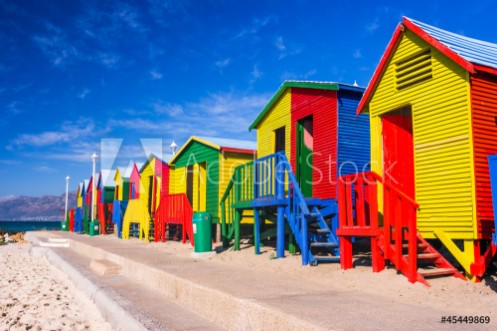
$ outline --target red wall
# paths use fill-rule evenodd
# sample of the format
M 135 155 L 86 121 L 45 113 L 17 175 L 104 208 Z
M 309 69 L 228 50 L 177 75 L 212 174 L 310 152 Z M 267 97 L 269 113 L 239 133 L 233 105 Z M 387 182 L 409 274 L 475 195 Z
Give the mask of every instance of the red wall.
M 337 167 L 336 163 L 337 157 L 336 153 L 337 149 L 337 91 L 332 91 L 316 89 L 296 88 L 291 88 L 291 154 L 290 161 L 295 174 L 296 172 L 296 125 L 299 120 L 313 114 L 313 130 L 314 144 L 313 167 L 315 168 L 313 172 L 313 197 L 325 199 L 326 198 L 336 198 L 336 171 Z M 318 170 L 322 172 L 322 179 Z M 331 159 L 332 165 L 328 164 Z
M 491 192 L 487 156 L 493 154 L 497 154 L 497 77 L 485 74 L 477 74 L 471 76 L 471 89 L 472 117 L 474 152 L 474 156 L 476 188 L 476 197 L 478 228 L 478 234 L 479 238 L 490 239 L 493 226 L 493 213 Z
M 158 161 L 159 162 L 155 162 L 156 167 L 155 171 L 155 175 L 157 176 L 161 176 L 161 196 L 168 195 L 169 193 L 169 166 L 165 163 Z
M 133 168 L 133 170 L 130 176 L 130 182 L 129 195 L 129 199 L 132 199 L 132 187 L 134 183 L 135 191 L 135 199 L 137 199 L 139 198 L 140 186 L 140 176 L 139 171 L 136 167 L 136 164 Z

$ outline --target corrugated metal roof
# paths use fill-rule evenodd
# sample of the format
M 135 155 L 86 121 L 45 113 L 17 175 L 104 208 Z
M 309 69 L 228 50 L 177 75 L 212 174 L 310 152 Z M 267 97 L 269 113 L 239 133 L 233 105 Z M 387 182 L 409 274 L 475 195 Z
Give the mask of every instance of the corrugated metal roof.
M 210 137 L 203 137 L 197 136 L 197 138 L 210 142 L 223 148 L 223 147 L 241 149 L 256 150 L 257 148 L 257 143 L 254 141 L 240 140 L 224 138 Z
M 487 42 L 452 33 L 416 20 L 405 17 L 407 19 L 454 52 L 469 62 L 497 69 L 497 44 Z

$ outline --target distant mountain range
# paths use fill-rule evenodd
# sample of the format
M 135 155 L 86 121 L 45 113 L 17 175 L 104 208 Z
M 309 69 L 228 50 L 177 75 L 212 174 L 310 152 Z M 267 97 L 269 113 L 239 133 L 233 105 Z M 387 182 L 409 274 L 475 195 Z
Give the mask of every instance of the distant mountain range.
M 63 217 L 65 205 L 65 193 L 59 196 L 47 195 L 38 197 L 18 196 L 4 196 L 0 197 L 0 220 L 34 220 L 45 221 L 52 220 L 57 221 L 62 219 Z M 74 208 L 76 205 L 76 192 L 69 192 L 69 208 Z

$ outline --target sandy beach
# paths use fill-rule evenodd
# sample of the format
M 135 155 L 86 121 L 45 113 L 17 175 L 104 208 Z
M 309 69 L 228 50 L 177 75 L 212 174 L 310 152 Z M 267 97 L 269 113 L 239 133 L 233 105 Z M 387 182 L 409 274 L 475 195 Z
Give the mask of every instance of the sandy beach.
M 0 287 L 2 291 L 0 298 L 0 330 L 112 330 L 111 325 L 104 321 L 100 313 L 92 302 L 68 280 L 64 274 L 49 264 L 44 257 L 32 257 L 29 252 L 31 244 L 8 244 L 0 247 Z

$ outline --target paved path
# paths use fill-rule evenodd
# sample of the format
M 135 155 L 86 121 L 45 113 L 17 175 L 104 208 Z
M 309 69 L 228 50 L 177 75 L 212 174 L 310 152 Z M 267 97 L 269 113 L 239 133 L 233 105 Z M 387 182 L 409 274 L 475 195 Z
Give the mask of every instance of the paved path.
M 459 314 L 451 308 L 435 309 L 427 305 L 410 304 L 398 299 L 354 291 L 343 291 L 338 287 L 283 273 L 263 273 L 228 263 L 215 263 L 170 253 L 166 251 L 147 248 L 140 242 L 114 240 L 62 232 L 56 234 L 70 240 L 70 248 L 49 248 L 66 261 L 77 268 L 87 277 L 105 287 L 119 303 L 147 328 L 181 330 L 191 329 L 270 330 L 427 330 L 464 330 L 464 325 L 444 324 L 439 323 L 441 316 Z M 118 275 L 96 276 L 89 267 L 92 260 L 105 260 L 123 267 Z M 495 323 L 489 325 L 479 325 L 478 330 L 495 330 Z

